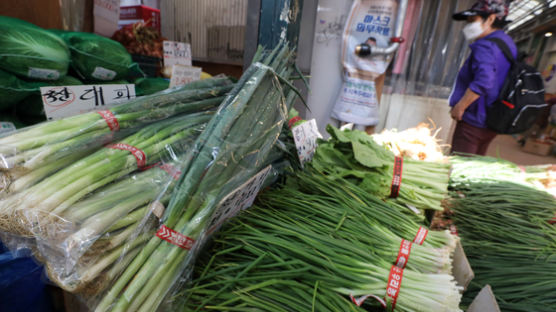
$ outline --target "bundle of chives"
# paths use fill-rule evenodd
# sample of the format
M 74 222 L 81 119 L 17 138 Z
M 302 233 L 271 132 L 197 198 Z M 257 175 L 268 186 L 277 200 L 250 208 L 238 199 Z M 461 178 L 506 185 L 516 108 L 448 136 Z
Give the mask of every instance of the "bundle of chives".
M 232 221 L 215 237 L 215 246 L 211 249 L 210 260 L 204 262 L 204 266 L 196 266 L 197 277 L 193 282 L 193 286 L 182 293 L 185 298 L 184 311 L 215 310 L 243 310 L 258 309 L 262 311 L 293 311 L 304 310 L 303 306 L 312 308 L 321 306 L 323 311 L 340 311 L 359 310 L 356 306 L 338 298 L 337 294 L 358 296 L 369 295 L 384 297 L 387 288 L 389 272 L 395 257 L 385 261 L 386 254 L 375 250 L 384 245 L 370 245 L 364 234 L 341 235 L 342 227 L 349 226 L 345 218 L 337 218 L 337 224 L 321 222 L 331 210 L 319 210 L 327 204 L 342 211 L 341 206 L 350 207 L 349 203 L 338 204 L 332 194 L 324 201 L 325 195 L 318 198 L 309 196 L 306 200 L 301 200 L 302 193 L 276 191 L 264 192 L 259 198 L 257 204 Z M 403 273 L 403 279 L 394 311 L 459 311 L 459 289 L 449 274 L 426 274 L 415 272 L 408 267 Z M 289 292 L 280 286 L 292 284 L 295 300 L 287 300 Z M 353 220 L 362 220 L 359 213 Z M 259 305 L 266 299 L 267 306 Z M 177 305 L 184 301 L 176 299 Z M 318 285 L 311 289 L 307 285 Z M 307 179 L 298 184 L 306 184 Z
M 526 184 L 495 180 L 490 177 L 479 182 L 479 178 L 473 177 L 474 182 L 458 183 L 453 185 L 454 191 L 450 206 L 454 212 L 453 219 L 462 238 L 462 244 L 475 274 L 473 282 L 465 295 L 468 303 L 484 284 L 491 284 L 498 302 L 503 310 L 520 311 L 553 311 L 556 280 L 554 273 L 554 263 L 553 256 L 556 252 L 556 228 L 548 222 L 553 217 L 556 210 L 556 199 L 551 195 Z

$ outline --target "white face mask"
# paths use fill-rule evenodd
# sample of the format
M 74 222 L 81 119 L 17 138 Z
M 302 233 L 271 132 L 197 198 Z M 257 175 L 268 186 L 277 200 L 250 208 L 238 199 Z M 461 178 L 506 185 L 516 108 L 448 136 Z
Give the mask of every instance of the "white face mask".
M 467 24 L 462 30 L 465 37 L 467 41 L 473 40 L 477 38 L 484 32 L 481 21 L 475 21 L 475 22 Z

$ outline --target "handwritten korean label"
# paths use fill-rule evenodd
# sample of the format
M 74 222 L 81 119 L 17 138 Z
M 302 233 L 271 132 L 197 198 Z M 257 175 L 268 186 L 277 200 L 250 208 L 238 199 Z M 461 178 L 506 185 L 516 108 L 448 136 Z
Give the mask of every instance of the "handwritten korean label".
M 164 65 L 166 67 L 171 67 L 177 64 L 189 66 L 192 66 L 191 47 L 189 43 L 178 42 L 172 41 L 163 41 Z
M 135 98 L 135 86 L 132 84 L 124 84 L 120 85 L 89 85 L 40 87 L 44 110 L 46 115 L 49 120 L 54 120 L 79 114 L 94 110 L 103 109 Z
M 311 160 L 314 154 L 317 147 L 317 139 L 322 137 L 318 130 L 317 124 L 315 119 L 312 119 L 292 128 L 292 132 L 297 150 L 299 159 L 302 165 L 307 162 Z
M 181 86 L 200 79 L 202 69 L 199 67 L 186 66 L 184 65 L 176 64 L 172 66 L 172 74 L 169 87 L 171 88 L 177 86 Z
M 220 228 L 221 225 L 227 220 L 233 217 L 242 210 L 249 208 L 253 203 L 263 183 L 270 172 L 271 166 L 269 165 L 236 189 L 222 199 L 211 220 L 207 233 L 209 235 Z

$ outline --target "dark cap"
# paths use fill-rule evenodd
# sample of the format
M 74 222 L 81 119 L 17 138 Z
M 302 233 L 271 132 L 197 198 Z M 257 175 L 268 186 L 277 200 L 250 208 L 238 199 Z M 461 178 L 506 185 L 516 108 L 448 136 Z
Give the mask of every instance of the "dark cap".
M 504 20 L 508 14 L 509 8 L 509 4 L 512 0 L 478 0 L 470 9 L 457 13 L 453 14 L 453 19 L 458 20 L 466 20 L 469 16 L 485 15 L 496 14 L 497 19 Z

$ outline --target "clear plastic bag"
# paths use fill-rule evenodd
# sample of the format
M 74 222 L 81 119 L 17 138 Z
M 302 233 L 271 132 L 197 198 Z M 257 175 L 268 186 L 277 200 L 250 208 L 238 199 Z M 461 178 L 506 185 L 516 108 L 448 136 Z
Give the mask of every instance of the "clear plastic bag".
M 249 68 L 221 106 L 186 158 L 179 181 L 172 192 L 163 192 L 158 198 L 169 196 L 170 200 L 157 227 L 142 227 L 136 237 L 142 237 L 142 233 L 149 233 L 150 239 L 129 262 L 127 254 L 120 258 L 127 266 L 122 274 L 115 279 L 107 292 L 89 301 L 96 307 L 95 311 L 155 311 L 171 301 L 171 294 L 188 280 L 196 255 L 205 243 L 208 229 L 219 208 L 221 200 L 252 177 L 270 161 L 269 154 L 280 134 L 289 108 L 297 95 L 285 81 L 293 71 L 291 55 L 287 48 L 283 47 L 265 57 L 265 64 L 255 63 Z M 136 241 L 130 240 L 127 245 L 132 246 Z M 146 220 L 154 218 L 151 214 Z
M 200 124 L 188 124 L 185 115 L 209 110 L 218 106 L 222 100 L 221 96 L 231 89 L 231 82 L 226 78 L 216 78 L 165 91 L 156 95 L 139 98 L 108 110 L 92 112 L 23 129 L 9 135 L 0 138 L 1 157 L 3 168 L 0 172 L 2 184 L 0 194 L 0 230 L 11 234 L 28 237 L 42 236 L 46 233 L 56 233 L 58 225 L 63 228 L 63 218 L 53 222 L 61 212 L 65 211 L 89 193 L 143 166 L 137 162 L 134 154 L 140 153 L 133 148 L 149 148 L 154 156 L 145 155 L 147 164 L 156 159 L 166 143 L 171 145 L 173 141 L 167 141 L 174 132 Z M 113 167 L 108 163 L 111 159 L 127 162 Z M 123 146 L 102 147 L 107 143 L 121 141 Z M 199 113 L 198 118 L 208 121 L 210 113 Z M 125 141 L 132 138 L 133 142 Z

